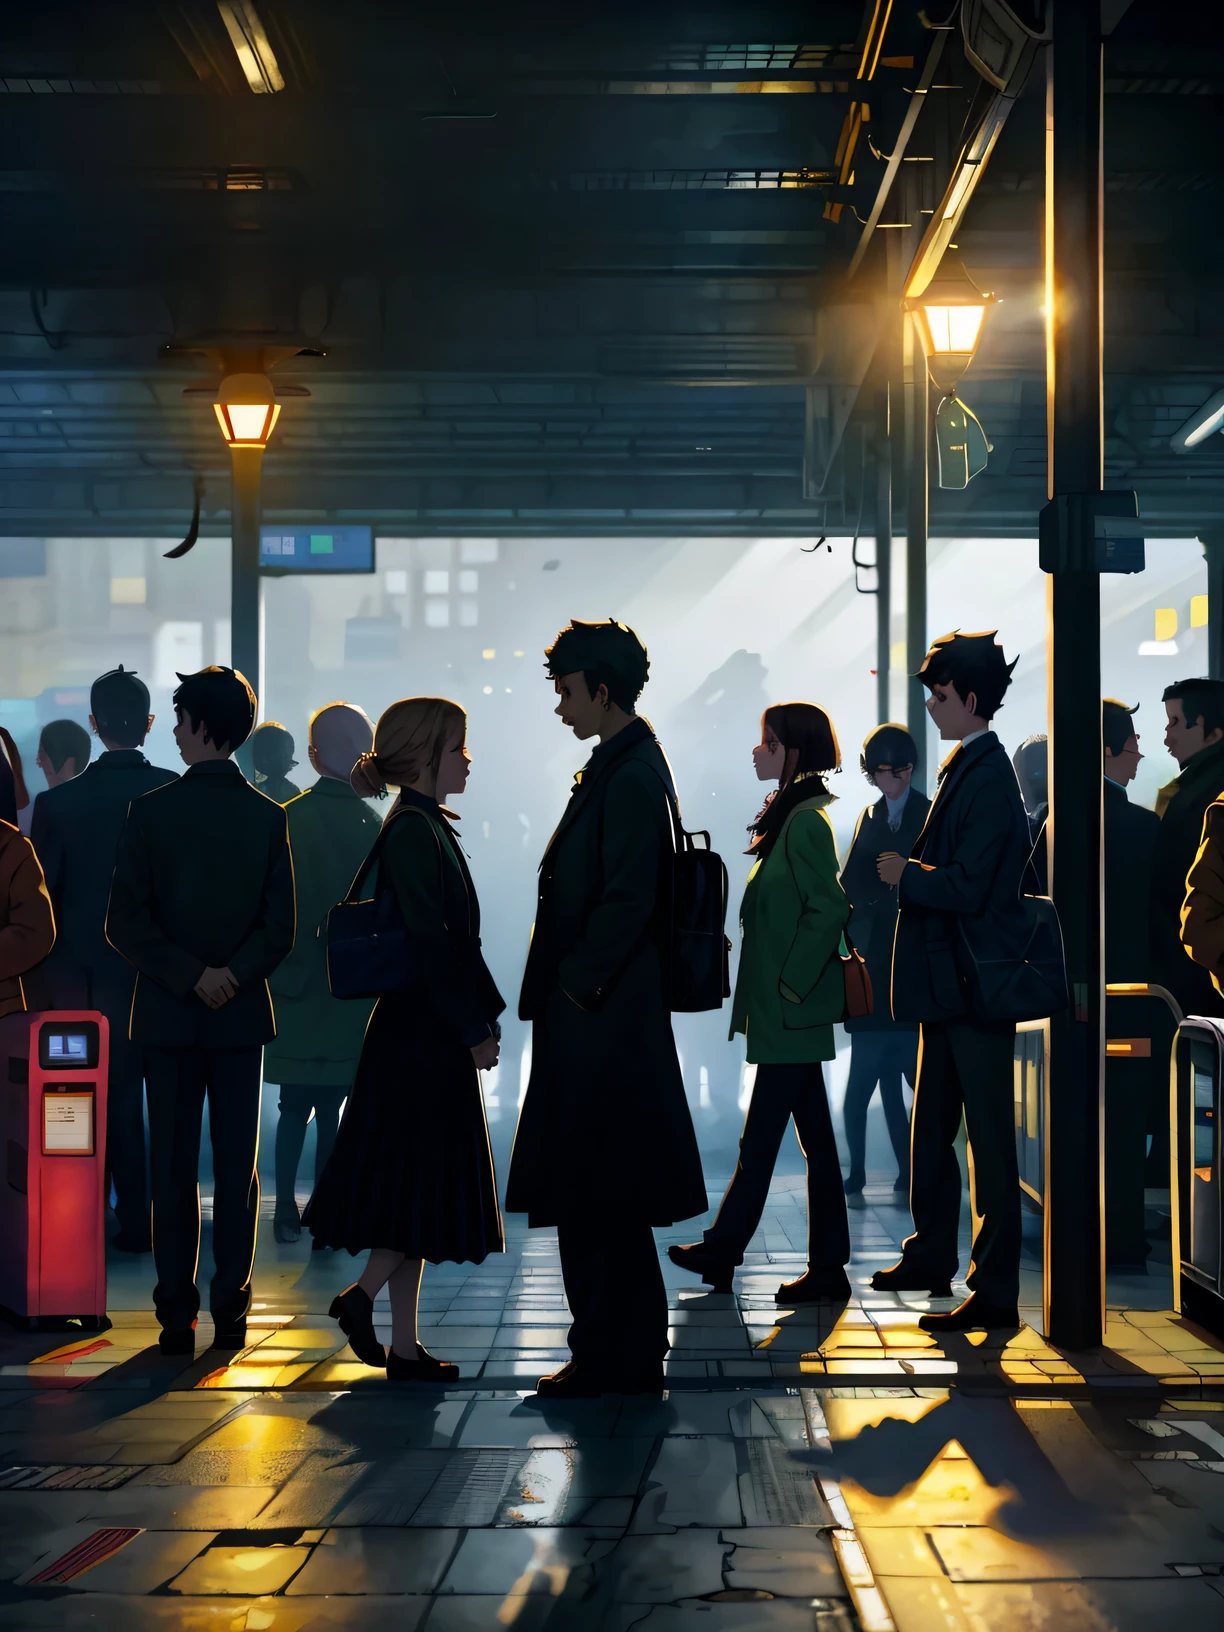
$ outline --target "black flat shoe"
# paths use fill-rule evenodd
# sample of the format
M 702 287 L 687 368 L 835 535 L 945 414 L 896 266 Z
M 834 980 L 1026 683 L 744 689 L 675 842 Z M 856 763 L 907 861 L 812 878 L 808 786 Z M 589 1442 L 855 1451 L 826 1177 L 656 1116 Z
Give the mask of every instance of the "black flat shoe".
M 190 1328 L 182 1330 L 163 1329 L 159 1335 L 158 1346 L 160 1354 L 170 1356 L 194 1356 L 195 1344 L 195 1329 Z
M 674 1245 L 668 1248 L 668 1255 L 671 1261 L 679 1267 L 697 1275 L 717 1293 L 730 1294 L 733 1290 L 734 1270 L 735 1266 L 711 1252 L 701 1242 L 687 1245 Z
M 851 1296 L 851 1287 L 848 1279 L 844 1273 L 830 1273 L 818 1274 L 810 1271 L 797 1280 L 780 1286 L 775 1295 L 775 1301 L 780 1305 L 818 1302 L 847 1303 Z
M 387 1354 L 376 1335 L 373 1322 L 374 1303 L 358 1283 L 354 1283 L 333 1299 L 328 1312 L 331 1318 L 335 1319 L 348 1340 L 350 1347 L 359 1360 L 371 1367 L 384 1368 L 387 1363 Z
M 280 1244 L 292 1244 L 300 1239 L 301 1231 L 300 1223 L 289 1217 L 282 1218 L 274 1217 L 273 1222 L 274 1239 Z
M 923 1314 L 918 1323 L 921 1329 L 935 1334 L 964 1332 L 983 1329 L 1000 1329 L 1019 1330 L 1021 1323 L 1016 1305 L 1004 1306 L 994 1305 L 972 1293 L 959 1307 L 946 1313 Z
M 245 1348 L 247 1343 L 245 1322 L 239 1326 L 216 1328 L 211 1346 L 215 1350 L 226 1352 L 234 1352 Z
M 950 1280 L 943 1280 L 909 1267 L 902 1262 L 891 1268 L 875 1272 L 870 1280 L 873 1289 L 897 1292 L 926 1292 L 931 1298 L 951 1298 L 952 1292 Z
M 449 1383 L 459 1381 L 459 1368 L 457 1364 L 438 1360 L 418 1342 L 416 1346 L 416 1358 L 410 1360 L 396 1354 L 392 1348 L 386 1352 L 386 1370 L 389 1381 L 423 1381 L 439 1383 Z
M 541 1398 L 564 1399 L 596 1399 L 609 1390 L 609 1386 L 602 1374 L 571 1360 L 556 1373 L 541 1377 L 536 1384 L 536 1393 Z

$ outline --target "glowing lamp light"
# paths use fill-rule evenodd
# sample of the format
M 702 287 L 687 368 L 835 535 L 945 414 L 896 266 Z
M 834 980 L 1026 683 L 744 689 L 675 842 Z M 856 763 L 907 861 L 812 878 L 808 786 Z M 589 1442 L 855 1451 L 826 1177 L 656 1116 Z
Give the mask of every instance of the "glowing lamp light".
M 1218 432 L 1224 432 L 1224 391 L 1219 391 L 1206 402 L 1170 437 L 1170 446 L 1174 452 L 1185 453 L 1196 447 Z
M 264 448 L 279 417 L 280 409 L 270 382 L 264 375 L 250 373 L 229 375 L 222 379 L 214 409 L 222 434 L 230 448 Z
M 913 315 L 933 383 L 947 395 L 952 392 L 972 360 L 978 344 L 988 306 L 995 303 L 994 297 L 979 290 L 959 263 L 944 263 L 921 297 L 908 299 L 905 306 Z

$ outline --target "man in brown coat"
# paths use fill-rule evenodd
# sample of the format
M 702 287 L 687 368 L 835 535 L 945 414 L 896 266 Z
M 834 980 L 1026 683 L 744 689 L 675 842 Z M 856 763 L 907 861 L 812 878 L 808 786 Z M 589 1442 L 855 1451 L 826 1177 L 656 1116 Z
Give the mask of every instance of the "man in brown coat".
M 1224 994 L 1221 978 L 1224 973 L 1224 795 L 1208 806 L 1204 819 L 1200 847 L 1186 880 L 1187 892 L 1181 909 L 1180 934 L 1185 951 L 1193 961 L 1208 970 L 1216 990 Z
M 0 1017 L 25 1011 L 26 1004 L 21 977 L 48 955 L 56 939 L 53 912 L 40 863 L 28 839 L 12 824 L 0 820 Z

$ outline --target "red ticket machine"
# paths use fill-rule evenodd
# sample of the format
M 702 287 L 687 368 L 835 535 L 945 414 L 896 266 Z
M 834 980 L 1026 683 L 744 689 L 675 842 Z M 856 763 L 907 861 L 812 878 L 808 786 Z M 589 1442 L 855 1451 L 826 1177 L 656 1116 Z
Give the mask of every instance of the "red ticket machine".
M 106 1329 L 105 1210 L 105 1139 L 109 1041 L 107 1018 L 95 1011 L 43 1011 L 0 1018 L 0 1140 L 3 1146 L 4 1176 L 0 1198 L 0 1314 L 28 1329 Z

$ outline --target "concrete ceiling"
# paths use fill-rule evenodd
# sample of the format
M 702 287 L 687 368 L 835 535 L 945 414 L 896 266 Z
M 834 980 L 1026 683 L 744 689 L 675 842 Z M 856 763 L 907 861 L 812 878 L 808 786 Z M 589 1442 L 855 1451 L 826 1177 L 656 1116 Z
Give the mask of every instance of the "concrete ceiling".
M 172 532 L 187 521 L 195 473 L 206 476 L 204 530 L 228 530 L 227 457 L 204 398 L 182 392 L 216 377 L 191 346 L 220 340 L 297 345 L 327 354 L 284 362 L 273 377 L 308 387 L 310 399 L 289 399 L 266 459 L 265 507 L 270 519 L 367 519 L 397 532 L 840 531 L 857 522 L 870 443 L 858 430 L 871 394 L 857 390 L 897 309 L 890 289 L 988 92 L 951 33 L 855 278 L 846 278 L 935 36 L 912 3 L 523 6 L 255 0 L 286 86 L 253 95 L 215 4 L 46 4 L 0 19 L 0 529 L 10 534 Z M 1106 42 L 1107 479 L 1137 489 L 1154 530 L 1184 532 L 1223 516 L 1224 441 L 1176 458 L 1168 434 L 1224 381 L 1224 325 L 1218 257 L 1224 45 L 1211 10 L 1134 0 Z M 963 389 L 995 445 L 989 468 L 962 494 L 933 494 L 932 531 L 1031 534 L 1045 491 L 1041 256 L 1043 77 L 1040 54 L 957 234 L 958 253 L 981 284 L 1003 295 Z

